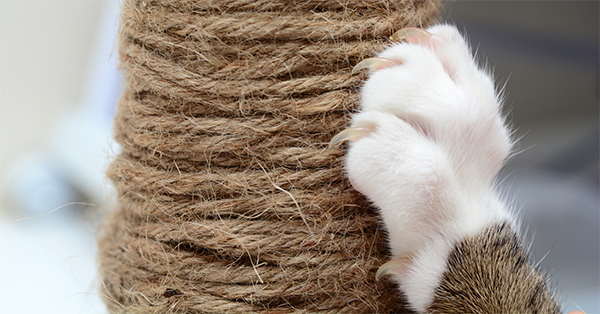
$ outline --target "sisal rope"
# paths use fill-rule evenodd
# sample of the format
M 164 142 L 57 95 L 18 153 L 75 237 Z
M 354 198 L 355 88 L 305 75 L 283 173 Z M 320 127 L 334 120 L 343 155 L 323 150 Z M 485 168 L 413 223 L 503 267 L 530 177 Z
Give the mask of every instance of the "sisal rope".
M 393 32 L 407 26 L 426 26 L 433 22 L 439 5 L 437 1 L 402 0 L 398 1 L 242 0 L 198 1 L 170 0 L 124 0 L 119 37 L 119 52 L 126 83 L 115 121 L 115 138 L 124 148 L 107 171 L 119 194 L 119 206 L 108 215 L 99 236 L 99 260 L 103 297 L 111 313 L 389 313 L 402 311 L 402 304 L 391 281 L 374 282 L 376 269 L 388 260 L 385 234 L 374 209 L 348 184 L 342 168 L 344 148 L 328 149 L 328 140 L 347 126 L 349 115 L 357 110 L 358 88 L 365 77 L 349 75 L 352 65 L 385 49 Z

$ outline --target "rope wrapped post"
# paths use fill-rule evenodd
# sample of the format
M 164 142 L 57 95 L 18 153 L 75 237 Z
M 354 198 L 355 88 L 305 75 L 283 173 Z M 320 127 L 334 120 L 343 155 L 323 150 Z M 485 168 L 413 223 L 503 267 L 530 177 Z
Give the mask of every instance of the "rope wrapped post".
M 352 65 L 386 48 L 390 34 L 403 27 L 424 27 L 434 22 L 439 5 L 438 1 L 406 0 L 395 1 L 249 0 L 193 1 L 183 0 L 124 0 L 119 37 L 119 53 L 126 84 L 115 121 L 115 137 L 124 149 L 107 171 L 119 194 L 119 205 L 107 216 L 99 236 L 99 263 L 103 297 L 111 313 L 400 313 L 404 308 L 391 281 L 374 281 L 376 269 L 388 260 L 385 236 L 376 213 L 343 177 L 343 148 L 329 149 L 326 143 L 347 125 L 349 114 L 357 109 L 358 89 L 364 77 L 350 75 Z

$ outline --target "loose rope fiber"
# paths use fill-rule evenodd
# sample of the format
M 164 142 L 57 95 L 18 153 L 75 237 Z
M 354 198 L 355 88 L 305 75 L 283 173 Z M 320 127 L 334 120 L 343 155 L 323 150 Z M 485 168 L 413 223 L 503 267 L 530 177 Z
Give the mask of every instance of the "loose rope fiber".
M 119 194 L 119 205 L 107 216 L 99 236 L 99 268 L 104 299 L 111 313 L 401 313 L 403 306 L 391 281 L 374 281 L 376 269 L 389 259 L 385 235 L 375 210 L 348 184 L 343 171 L 344 148 L 328 149 L 329 139 L 346 127 L 349 115 L 357 110 L 358 88 L 365 76 L 350 76 L 352 66 L 389 46 L 389 36 L 402 27 L 431 25 L 440 4 L 436 1 L 406 0 L 395 1 L 373 0 L 326 1 L 322 0 L 232 0 L 210 1 L 160 0 L 124 0 L 119 37 L 119 53 L 126 82 L 115 122 L 115 137 L 124 149 L 107 171 Z

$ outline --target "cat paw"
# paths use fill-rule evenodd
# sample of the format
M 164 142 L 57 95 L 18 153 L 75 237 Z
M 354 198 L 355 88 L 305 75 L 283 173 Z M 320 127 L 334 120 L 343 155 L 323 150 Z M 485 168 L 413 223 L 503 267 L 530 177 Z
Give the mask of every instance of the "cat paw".
M 402 41 L 385 50 L 376 58 L 368 59 L 358 64 L 357 69 L 369 69 L 372 73 L 362 89 L 361 112 L 354 117 L 351 129 L 369 127 L 357 133 L 361 138 L 365 138 L 384 123 L 365 115 L 371 112 L 378 112 L 392 115 L 408 124 L 414 129 L 444 150 L 449 157 L 457 176 L 463 179 L 464 183 L 476 186 L 483 184 L 489 185 L 501 167 L 511 148 L 510 134 L 501 115 L 501 102 L 494 87 L 493 81 L 489 74 L 478 67 L 465 40 L 454 27 L 446 25 L 430 27 L 427 31 L 414 29 L 402 30 L 394 38 Z M 401 153 L 390 150 L 390 154 L 396 155 Z
M 352 184 L 380 208 L 384 221 L 390 230 L 392 251 L 396 257 L 403 257 L 424 243 L 429 235 L 439 234 L 445 225 L 472 207 L 487 208 L 494 178 L 509 153 L 512 143 L 501 112 L 501 103 L 489 74 L 477 66 L 466 41 L 453 26 L 439 25 L 425 30 L 411 29 L 399 31 L 393 38 L 402 42 L 394 44 L 377 57 L 358 63 L 356 70 L 370 69 L 370 74 L 362 89 L 361 111 L 353 117 L 351 127 L 334 138 L 333 143 L 343 140 L 352 140 L 346 159 L 346 170 Z

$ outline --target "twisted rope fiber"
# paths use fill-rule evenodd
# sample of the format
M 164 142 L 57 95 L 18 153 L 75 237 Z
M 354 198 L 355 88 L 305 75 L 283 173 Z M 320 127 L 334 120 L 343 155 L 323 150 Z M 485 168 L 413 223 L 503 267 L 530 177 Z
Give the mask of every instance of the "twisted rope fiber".
M 401 312 L 403 307 L 391 281 L 374 282 L 375 270 L 388 259 L 386 241 L 375 211 L 348 184 L 342 173 L 343 149 L 328 149 L 327 142 L 347 124 L 348 114 L 356 111 L 358 89 L 364 77 L 350 75 L 350 67 L 386 47 L 390 34 L 403 27 L 428 25 L 433 22 L 439 5 L 437 1 L 412 0 L 391 1 L 377 0 L 325 1 L 257 0 L 188 1 L 180 0 L 124 0 L 119 37 L 119 52 L 126 83 L 115 121 L 115 137 L 124 149 L 107 171 L 119 194 L 119 206 L 108 215 L 99 236 L 99 260 L 104 300 L 112 313 L 380 313 Z

